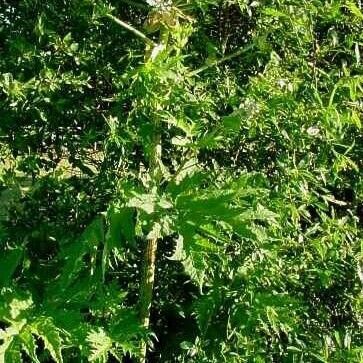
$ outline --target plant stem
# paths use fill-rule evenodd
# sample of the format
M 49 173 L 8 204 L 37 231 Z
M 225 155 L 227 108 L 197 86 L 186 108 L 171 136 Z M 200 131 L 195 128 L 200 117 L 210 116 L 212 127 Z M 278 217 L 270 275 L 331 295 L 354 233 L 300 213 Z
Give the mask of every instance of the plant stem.
M 139 299 L 139 317 L 141 325 L 148 330 L 150 322 L 150 314 L 153 296 L 153 290 L 155 278 L 156 259 L 158 243 L 158 236 L 154 234 L 152 238 L 147 238 L 140 284 Z M 160 122 L 156 113 L 155 113 L 154 117 L 153 146 L 151 154 L 149 156 L 149 171 L 152 181 L 150 190 L 159 189 L 161 175 L 161 158 L 162 150 L 160 128 Z M 146 363 L 147 353 L 147 342 L 143 341 L 141 344 L 141 349 L 139 363 Z M 160 32 L 160 44 L 167 46 L 169 36 L 169 32 L 165 30 Z M 158 45 L 141 33 L 145 41 L 154 48 Z M 146 50 L 147 59 L 153 61 L 153 52 Z M 132 31 L 140 36 L 140 32 Z
M 127 30 L 131 32 L 135 35 L 141 39 L 147 44 L 153 47 L 156 46 L 156 43 L 155 43 L 143 33 L 132 26 L 124 22 L 111 14 L 107 14 L 106 16 Z
M 156 255 L 158 242 L 157 238 L 152 238 L 147 240 L 146 248 L 144 254 L 144 262 L 143 271 L 142 275 L 140 288 L 139 315 L 140 321 L 143 327 L 148 328 L 149 326 L 151 304 L 152 304 L 153 287 L 155 278 L 155 269 Z M 147 348 L 147 343 L 142 341 L 140 359 L 140 363 L 146 362 Z
M 148 238 L 146 242 L 146 246 L 144 254 L 142 274 L 140 283 L 139 312 L 140 324 L 147 329 L 149 328 L 150 318 L 150 313 L 152 302 L 155 277 L 156 258 L 158 243 L 158 236 L 153 236 L 152 238 Z M 150 188 L 158 188 L 160 181 L 161 144 L 161 137 L 159 129 L 159 124 L 158 120 L 155 120 L 154 125 L 154 133 L 153 150 L 150 156 L 150 161 L 149 172 L 153 181 Z M 142 341 L 141 346 L 140 363 L 145 363 L 147 354 L 147 343 Z
M 188 75 L 191 76 L 195 76 L 209 68 L 217 66 L 222 63 L 237 57 L 250 50 L 254 47 L 254 43 L 240 49 L 237 51 L 219 59 L 218 59 L 195 70 L 190 72 Z

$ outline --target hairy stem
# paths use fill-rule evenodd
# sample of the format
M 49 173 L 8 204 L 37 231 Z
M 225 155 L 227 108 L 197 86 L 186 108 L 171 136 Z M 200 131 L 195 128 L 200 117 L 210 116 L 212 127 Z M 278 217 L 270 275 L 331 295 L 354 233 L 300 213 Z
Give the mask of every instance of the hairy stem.
M 140 322 L 145 328 L 149 328 L 150 312 L 152 302 L 153 288 L 155 277 L 155 266 L 158 241 L 157 238 L 152 238 L 147 240 L 146 248 L 144 254 L 144 263 L 141 281 L 140 290 L 139 313 Z M 143 342 L 141 346 L 140 363 L 146 362 L 147 348 L 146 342 Z
M 153 290 L 155 278 L 156 258 L 159 237 L 155 231 L 152 237 L 147 238 L 143 259 L 142 273 L 140 282 L 139 299 L 139 318 L 142 326 L 148 329 L 150 324 L 150 314 L 153 296 Z M 152 190 L 158 190 L 161 179 L 161 158 L 162 150 L 160 128 L 157 113 L 154 114 L 153 147 L 149 159 L 149 171 L 152 181 L 150 188 Z M 146 61 L 153 61 L 156 56 L 155 52 L 158 48 L 162 49 L 167 46 L 170 32 L 165 29 L 160 34 L 160 44 L 158 45 L 145 35 L 136 29 L 111 15 L 108 15 L 108 17 L 143 40 L 146 44 L 150 46 L 151 50 L 147 48 L 145 52 L 146 57 Z M 139 363 L 145 363 L 147 358 L 147 353 L 148 349 L 147 342 L 143 341 L 141 344 L 141 349 Z
M 251 44 L 234 52 L 226 56 L 216 60 L 199 68 L 195 70 L 190 72 L 188 75 L 190 76 L 194 76 L 208 69 L 219 65 L 220 64 L 230 60 L 237 57 L 250 50 L 253 49 L 254 45 L 255 44 Z
M 156 43 L 155 43 L 143 33 L 127 23 L 119 19 L 111 14 L 107 14 L 106 16 L 115 22 L 141 39 L 147 44 L 154 47 L 155 45 L 156 47 Z
M 145 251 L 144 254 L 142 274 L 140 283 L 139 302 L 139 316 L 141 325 L 147 329 L 149 328 L 150 318 L 150 313 L 153 296 L 153 290 L 155 278 L 156 258 L 158 243 L 158 236 L 154 234 L 152 238 L 147 238 Z M 151 187 L 157 189 L 160 182 L 161 145 L 161 137 L 159 129 L 159 122 L 155 119 L 154 128 L 154 144 L 152 153 L 149 161 L 150 163 L 149 172 L 153 180 Z M 145 363 L 147 354 L 147 342 L 142 342 L 141 346 L 140 363 Z

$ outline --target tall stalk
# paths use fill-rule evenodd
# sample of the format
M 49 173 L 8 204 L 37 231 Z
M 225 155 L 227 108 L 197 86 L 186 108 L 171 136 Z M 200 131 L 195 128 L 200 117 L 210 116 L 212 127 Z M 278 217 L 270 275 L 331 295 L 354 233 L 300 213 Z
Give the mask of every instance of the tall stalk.
M 143 260 L 142 273 L 140 282 L 139 299 L 139 318 L 142 325 L 147 329 L 149 328 L 150 316 L 153 294 L 153 289 L 155 278 L 156 259 L 158 243 L 158 236 L 154 236 L 151 238 L 147 238 L 146 243 Z M 160 133 L 157 120 L 154 120 L 154 143 L 152 153 L 150 157 L 150 167 L 149 172 L 153 179 L 151 184 L 151 188 L 157 188 L 159 181 L 159 167 L 161 159 L 161 148 Z M 141 343 L 140 363 L 146 362 L 147 350 L 147 344 L 145 341 Z
M 140 282 L 139 297 L 139 316 L 142 326 L 148 329 L 150 324 L 150 314 L 153 297 L 153 290 L 155 278 L 156 260 L 158 244 L 158 236 L 153 235 L 152 239 L 147 237 L 143 260 L 142 273 Z M 152 180 L 150 187 L 153 190 L 158 190 L 162 173 L 160 169 L 161 163 L 162 147 L 159 121 L 158 116 L 155 112 L 154 116 L 153 141 L 153 145 L 149 161 L 149 174 Z M 160 32 L 159 44 L 153 46 L 151 52 L 146 51 L 146 61 L 153 61 L 153 57 L 155 57 L 157 52 L 162 51 L 167 47 L 169 33 L 166 29 Z M 141 342 L 140 363 L 145 363 L 147 355 L 147 342 Z
M 153 288 L 155 277 L 156 256 L 158 243 L 158 238 L 152 238 L 147 240 L 147 242 L 144 254 L 143 267 L 143 271 L 140 286 L 140 294 L 139 311 L 139 315 L 141 323 L 145 328 L 149 328 L 150 312 L 152 302 Z M 147 346 L 146 342 L 142 342 L 141 346 L 140 363 L 146 362 Z
M 151 238 L 147 238 L 143 259 L 142 273 L 140 282 L 139 297 L 139 317 L 141 325 L 147 329 L 149 328 L 151 307 L 153 294 L 153 289 L 155 278 L 156 258 L 158 243 L 158 237 L 154 236 Z M 160 33 L 159 43 L 155 43 L 143 33 L 135 28 L 112 15 L 108 14 L 107 17 L 132 33 L 140 39 L 144 41 L 147 46 L 145 53 L 145 62 L 153 61 L 159 51 L 164 50 L 168 43 L 169 33 L 168 29 L 163 29 Z M 159 124 L 156 114 L 154 120 L 153 141 L 153 145 L 149 161 L 149 172 L 152 181 L 149 189 L 157 189 L 160 181 L 161 150 L 162 150 Z M 139 363 L 145 363 L 147 354 L 147 343 L 142 341 Z

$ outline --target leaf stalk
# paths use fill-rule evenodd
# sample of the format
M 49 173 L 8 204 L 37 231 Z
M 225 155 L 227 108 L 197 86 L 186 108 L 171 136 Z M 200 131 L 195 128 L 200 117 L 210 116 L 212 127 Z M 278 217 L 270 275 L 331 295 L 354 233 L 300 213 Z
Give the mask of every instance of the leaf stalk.
M 106 16 L 125 29 L 129 31 L 139 38 L 141 39 L 148 45 L 155 47 L 157 44 L 149 38 L 143 33 L 129 24 L 119 19 L 111 14 L 107 14 Z
M 255 44 L 251 44 L 247 46 L 238 50 L 237 51 L 230 54 L 214 61 L 199 68 L 195 70 L 190 72 L 188 75 L 192 77 L 197 75 L 202 72 L 210 68 L 218 66 L 218 65 L 237 57 L 250 50 L 253 49 L 254 45 Z

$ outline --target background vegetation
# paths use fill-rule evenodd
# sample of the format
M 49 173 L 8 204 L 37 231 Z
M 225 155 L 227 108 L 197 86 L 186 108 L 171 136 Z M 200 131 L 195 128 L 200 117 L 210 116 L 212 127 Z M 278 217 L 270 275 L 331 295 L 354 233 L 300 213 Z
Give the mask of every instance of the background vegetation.
M 362 132 L 363 90 L 362 55 L 363 17 L 360 0 L 181 0 L 177 1 L 75 0 L 2 0 L 0 10 L 0 362 L 143 362 L 147 343 L 147 362 L 363 362 L 362 308 L 363 140 Z M 143 254 L 150 242 L 157 244 L 155 280 L 149 327 L 147 289 L 143 264 L 153 267 Z

